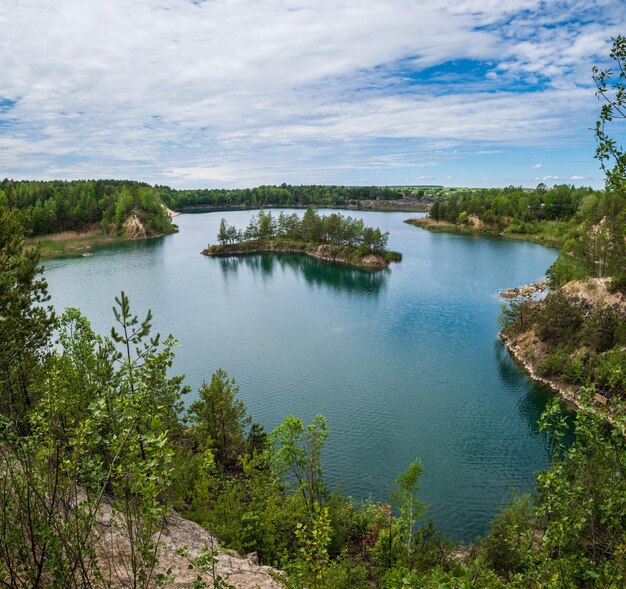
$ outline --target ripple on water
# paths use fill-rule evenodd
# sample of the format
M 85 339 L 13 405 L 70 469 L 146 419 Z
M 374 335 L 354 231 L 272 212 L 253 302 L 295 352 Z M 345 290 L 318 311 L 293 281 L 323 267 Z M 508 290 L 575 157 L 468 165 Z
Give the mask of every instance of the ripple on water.
M 404 224 L 405 214 L 348 212 L 391 233 L 390 246 L 404 253 L 403 262 L 380 274 L 369 273 L 295 256 L 251 256 L 229 259 L 210 259 L 198 254 L 217 232 L 221 216 L 242 229 L 253 212 L 239 211 L 177 217 L 180 233 L 160 239 L 102 250 L 90 258 L 47 263 L 46 273 L 54 306 L 79 306 L 100 332 L 109 333 L 113 297 L 124 289 L 138 315 L 151 307 L 157 330 L 175 335 L 180 343 L 174 369 L 185 373 L 187 382 L 196 387 L 220 366 L 236 378 L 250 413 L 269 430 L 290 414 L 299 415 L 308 423 L 317 412 L 326 415 L 331 432 L 324 455 L 324 467 L 331 486 L 341 484 L 345 494 L 386 500 L 396 477 L 417 455 L 424 461 L 421 496 L 430 504 L 429 516 L 454 540 L 469 540 L 484 531 L 498 504 L 507 501 L 513 486 L 524 492 L 533 485 L 534 471 L 548 465 L 547 443 L 534 424 L 546 398 L 519 370 L 497 341 L 499 300 L 493 295 L 503 287 L 535 281 L 555 259 L 555 251 L 520 242 L 433 234 Z

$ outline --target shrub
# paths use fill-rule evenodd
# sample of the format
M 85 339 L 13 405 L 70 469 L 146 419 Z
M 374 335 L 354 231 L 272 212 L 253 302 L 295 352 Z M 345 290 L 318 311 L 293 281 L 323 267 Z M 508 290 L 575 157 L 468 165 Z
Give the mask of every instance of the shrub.
M 565 342 L 571 342 L 575 337 L 583 321 L 583 317 L 580 307 L 576 301 L 570 301 L 563 293 L 557 292 L 549 295 L 545 300 L 540 312 L 538 330 L 538 334 L 541 340 L 553 345 Z
M 550 353 L 538 366 L 538 372 L 543 376 L 553 376 L 560 377 L 567 373 L 570 369 L 571 361 L 566 350 L 561 348 L 557 348 Z
M 612 293 L 619 292 L 626 295 L 626 273 L 623 272 L 612 277 L 607 287 L 608 291 Z

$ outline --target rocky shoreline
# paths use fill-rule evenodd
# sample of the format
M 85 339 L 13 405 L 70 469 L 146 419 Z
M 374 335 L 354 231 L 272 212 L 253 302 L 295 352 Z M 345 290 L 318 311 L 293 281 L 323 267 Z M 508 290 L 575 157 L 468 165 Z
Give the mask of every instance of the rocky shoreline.
M 544 377 L 537 374 L 536 367 L 527 359 L 521 346 L 513 339 L 501 332 L 499 335 L 505 346 L 515 360 L 533 380 L 548 387 L 553 392 L 557 394 L 568 404 L 577 410 L 584 411 L 588 411 L 601 416 L 609 423 L 620 428 L 622 434 L 626 435 L 626 430 L 623 425 L 615 420 L 615 409 L 610 407 L 608 399 L 599 393 L 594 393 L 589 404 L 586 399 L 583 403 L 581 388 L 576 386 L 567 384 L 557 380 Z
M 537 294 L 544 293 L 547 289 L 547 284 L 545 280 L 541 280 L 536 282 L 518 287 L 510 288 L 504 291 L 500 291 L 499 295 L 503 298 L 509 299 L 522 298 L 529 300 L 533 299 Z
M 540 367 L 553 351 L 537 334 L 535 326 L 531 322 L 525 329 L 507 333 L 501 332 L 499 336 L 513 358 L 533 380 L 548 387 L 568 403 L 578 410 L 588 411 L 601 416 L 608 422 L 620 428 L 621 433 L 626 435 L 626 427 L 623 420 L 623 415 L 619 400 L 614 398 L 611 390 L 600 388 L 590 394 L 583 385 L 584 380 L 574 383 L 566 382 L 558 376 L 545 376 L 540 374 Z M 571 301 L 579 305 L 584 317 L 590 314 L 594 308 L 611 309 L 626 320 L 626 298 L 622 293 L 610 291 L 607 287 L 611 279 L 603 278 L 592 278 L 585 280 L 575 280 L 563 286 L 559 292 Z M 534 285 L 526 285 L 529 298 L 540 291 L 541 283 Z M 510 289 L 506 292 L 520 291 L 515 297 L 525 296 L 521 292 L 525 287 L 518 289 Z M 543 301 L 536 301 L 534 305 L 543 305 Z
M 233 256 L 260 253 L 272 253 L 303 254 L 319 260 L 337 263 L 372 270 L 386 269 L 390 263 L 390 259 L 382 253 L 371 253 L 360 255 L 356 248 L 350 248 L 346 246 L 336 246 L 328 244 L 284 243 L 273 241 L 251 241 L 234 244 L 220 245 L 210 245 L 200 253 L 207 256 Z M 401 255 L 394 252 L 387 252 L 393 255 L 393 261 L 401 260 Z

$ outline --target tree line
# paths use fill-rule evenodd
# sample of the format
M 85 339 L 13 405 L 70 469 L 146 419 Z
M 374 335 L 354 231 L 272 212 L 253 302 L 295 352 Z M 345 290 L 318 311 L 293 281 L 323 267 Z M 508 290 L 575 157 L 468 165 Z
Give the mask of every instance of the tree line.
M 244 205 L 253 207 L 269 205 L 294 206 L 319 205 L 340 206 L 366 199 L 377 199 L 386 200 L 399 198 L 399 190 L 385 187 L 293 186 L 284 184 L 280 186 L 262 186 L 246 189 L 210 189 L 178 190 L 169 187 L 128 180 L 20 181 L 5 179 L 0 182 L 0 209 L 16 210 L 28 236 L 36 236 L 65 231 L 80 231 L 96 227 L 107 233 L 119 233 L 129 215 L 136 214 L 152 234 L 167 233 L 171 224 L 162 204 L 175 209 L 193 206 L 227 206 Z
M 549 272 L 552 287 L 556 287 L 570 280 L 587 276 L 610 276 L 624 271 L 626 215 L 626 197 L 620 186 L 609 186 L 603 191 L 558 184 L 550 189 L 540 184 L 536 189 L 529 190 L 518 187 L 460 192 L 443 200 L 434 203 L 429 214 L 432 219 L 460 226 L 474 227 L 474 218 L 479 219 L 487 231 L 508 235 L 523 236 L 530 239 L 537 238 L 540 242 L 561 247 L 561 255 Z
M 36 236 L 65 231 L 79 231 L 97 228 L 107 233 L 116 234 L 121 232 L 124 223 L 131 214 L 135 214 L 146 227 L 148 234 L 160 234 L 172 231 L 171 221 L 164 207 L 160 189 L 141 182 L 112 180 L 58 181 L 13 181 L 6 179 L 0 182 L 0 210 L 11 210 L 15 212 L 15 216 L 22 224 L 27 235 Z
M 235 205 L 260 206 L 276 205 L 283 206 L 306 206 L 310 205 L 329 206 L 339 206 L 362 200 L 393 200 L 401 197 L 398 188 L 375 186 L 343 186 L 321 185 L 289 185 L 284 183 L 278 186 L 272 185 L 264 185 L 252 188 L 234 189 L 192 189 L 176 190 L 165 186 L 161 187 L 163 199 L 171 208 L 181 208 L 193 206 L 222 206 L 226 207 Z
M 387 246 L 389 233 L 383 232 L 378 228 L 367 227 L 362 220 L 335 213 L 328 215 L 320 215 L 310 206 L 301 218 L 295 213 L 287 214 L 281 211 L 276 219 L 270 211 L 262 210 L 252 217 L 247 227 L 242 231 L 227 223 L 225 218 L 221 219 L 217 239 L 220 245 L 234 244 L 243 241 L 285 239 L 310 243 L 326 243 L 360 249 L 367 252 L 384 252 Z

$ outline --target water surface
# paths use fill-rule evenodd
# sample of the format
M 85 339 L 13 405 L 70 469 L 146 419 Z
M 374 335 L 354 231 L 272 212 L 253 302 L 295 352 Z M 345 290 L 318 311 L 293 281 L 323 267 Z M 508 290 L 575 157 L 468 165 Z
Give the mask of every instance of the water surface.
M 425 465 L 421 495 L 430 505 L 429 514 L 450 538 L 468 541 L 485 530 L 498 505 L 509 498 L 512 487 L 525 492 L 533 487 L 534 472 L 549 465 L 548 443 L 535 424 L 547 398 L 514 364 L 498 339 L 499 290 L 537 280 L 556 257 L 556 251 L 520 241 L 430 233 L 402 222 L 414 213 L 345 212 L 391 232 L 389 247 L 404 253 L 403 261 L 382 272 L 358 270 L 291 255 L 254 255 L 237 258 L 208 258 L 198 254 L 208 242 L 214 242 L 221 217 L 242 228 L 248 223 L 252 210 L 183 215 L 175 219 L 181 231 L 173 236 L 97 250 L 91 258 L 46 261 L 46 274 L 55 307 L 79 306 L 99 332 L 108 333 L 113 319 L 111 308 L 114 296 L 124 289 L 138 315 L 152 308 L 155 326 L 163 335 L 171 333 L 180 341 L 174 370 L 187 375 L 187 383 L 196 387 L 220 366 L 237 379 L 241 396 L 254 418 L 270 430 L 291 413 L 310 421 L 317 412 L 326 415 L 331 431 L 323 459 L 328 482 L 352 496 L 386 499 L 397 474 L 418 455 Z

